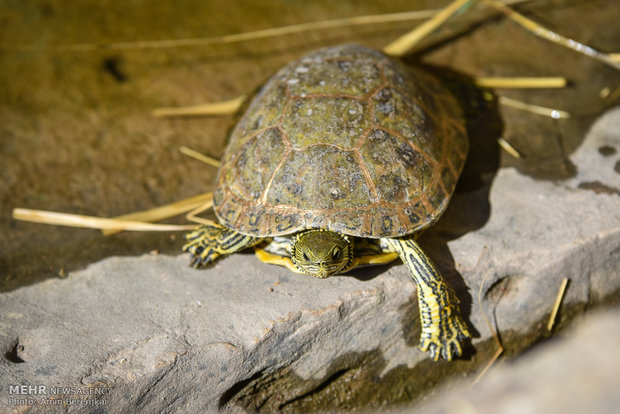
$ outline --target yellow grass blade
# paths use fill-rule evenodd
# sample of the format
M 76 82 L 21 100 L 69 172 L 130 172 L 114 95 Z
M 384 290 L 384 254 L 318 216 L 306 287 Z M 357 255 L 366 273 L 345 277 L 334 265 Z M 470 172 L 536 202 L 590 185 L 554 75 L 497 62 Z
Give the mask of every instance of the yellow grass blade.
M 480 87 L 495 88 L 564 88 L 567 84 L 567 80 L 562 77 L 481 77 L 475 79 L 475 84 Z
M 242 33 L 213 37 L 178 39 L 146 41 L 135 41 L 111 43 L 89 43 L 41 46 L 37 45 L 26 45 L 0 44 L 0 50 L 17 50 L 47 52 L 86 52 L 96 50 L 104 50 L 108 51 L 125 50 L 158 49 L 229 44 L 261 39 L 277 37 L 300 33 L 338 28 L 421 20 L 431 18 L 441 11 L 441 9 L 429 9 L 377 15 L 358 16 L 298 24 Z M 507 0 L 505 4 L 516 4 L 526 2 L 531 0 Z
M 547 330 L 550 331 L 552 330 L 556 320 L 557 315 L 568 284 L 568 278 L 563 278 L 562 282 L 560 287 L 549 319 L 547 325 Z
M 482 295 L 482 291 L 487 279 L 492 272 L 488 271 L 483 278 L 478 291 L 478 303 L 480 307 L 481 313 L 489 329 L 492 334 L 497 346 L 495 353 L 472 383 L 472 386 L 478 383 L 481 379 L 488 371 L 501 355 L 503 353 L 504 349 L 498 333 L 491 323 L 486 313 L 483 308 Z
M 504 349 L 502 345 L 498 341 L 498 347 L 495 352 L 491 358 L 488 362 L 471 384 L 472 386 L 478 383 L 482 378 L 489 370 L 493 365 L 497 361 L 504 351 Z M 497 342 L 497 337 L 496 340 Z
M 620 62 L 615 60 L 612 56 L 601 52 L 591 47 L 559 34 L 548 29 L 514 10 L 497 0 L 482 0 L 489 5 L 493 7 L 521 26 L 535 35 L 557 44 L 561 45 L 568 48 L 602 62 L 617 69 L 620 69 Z
M 178 225 L 154 224 L 137 221 L 123 220 L 114 219 L 63 213 L 49 211 L 15 208 L 13 211 L 13 219 L 45 224 L 59 225 L 73 227 L 100 229 L 131 230 L 134 231 L 183 231 L 195 228 L 195 225 Z
M 516 158 L 521 158 L 522 156 L 518 150 L 502 137 L 501 137 L 497 139 L 497 141 L 499 146 L 511 155 Z
M 383 52 L 389 55 L 396 57 L 402 56 L 412 49 L 422 39 L 432 32 L 462 8 L 469 5 L 472 0 L 457 0 L 452 3 L 440 11 L 430 19 L 414 29 L 383 48 Z
M 152 111 L 152 116 L 157 117 L 178 117 L 201 116 L 222 116 L 231 115 L 238 111 L 245 100 L 247 96 L 243 95 L 236 98 L 225 101 L 196 105 L 193 106 L 158 108 Z
M 185 146 L 181 146 L 179 149 L 181 153 L 188 156 L 215 167 L 219 168 L 220 164 L 219 160 L 209 157 L 199 152 Z
M 513 108 L 540 115 L 548 116 L 554 119 L 565 119 L 570 118 L 570 113 L 561 110 L 555 109 L 533 104 L 527 103 L 503 96 L 499 96 L 498 100 L 500 104 Z
M 186 215 L 186 219 L 192 222 L 201 224 L 206 225 L 215 225 L 219 224 L 212 220 L 203 218 L 197 215 L 213 207 L 213 197 L 210 200 L 202 205 L 197 206 L 196 208 L 191 211 Z
M 312 22 L 242 33 L 228 35 L 216 37 L 147 41 L 108 43 L 88 43 L 68 45 L 44 46 L 25 45 L 17 46 L 5 44 L 0 45 L 0 49 L 9 50 L 26 50 L 60 52 L 83 52 L 101 49 L 112 50 L 162 49 L 167 48 L 186 47 L 228 44 L 260 39 L 276 37 L 305 32 L 323 30 L 342 27 L 420 20 L 432 17 L 440 10 L 432 9 L 377 15 L 371 15 Z
M 116 220 L 125 220 L 147 222 L 147 223 L 160 221 L 169 218 L 184 214 L 206 203 L 212 202 L 213 197 L 211 192 L 203 194 L 178 201 L 173 203 L 147 210 L 115 217 Z M 102 231 L 105 236 L 117 233 L 124 229 L 103 229 Z
M 620 86 L 618 87 L 617 87 L 612 91 L 610 87 L 605 87 L 599 92 L 599 96 L 603 99 L 604 99 L 609 102 L 612 102 L 619 98 L 620 98 Z
M 246 95 L 244 95 L 225 101 L 190 106 L 180 107 L 158 108 L 152 111 L 152 116 L 157 117 L 178 117 L 201 116 L 221 116 L 230 115 L 237 112 L 246 99 Z M 567 82 L 565 78 L 561 77 L 481 77 L 475 79 L 475 84 L 481 87 L 496 88 L 561 88 L 566 86 Z M 211 162 L 203 160 L 209 164 L 219 166 Z M 186 155 L 193 156 L 192 154 L 186 153 Z

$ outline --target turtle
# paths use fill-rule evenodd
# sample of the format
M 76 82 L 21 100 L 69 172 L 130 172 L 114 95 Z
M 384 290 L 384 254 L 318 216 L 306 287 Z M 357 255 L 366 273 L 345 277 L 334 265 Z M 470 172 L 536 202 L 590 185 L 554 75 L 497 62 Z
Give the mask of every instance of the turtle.
M 408 66 L 372 48 L 351 44 L 315 50 L 285 66 L 259 88 L 232 130 L 217 174 L 212 207 L 219 222 L 201 225 L 187 235 L 183 250 L 191 253 L 194 268 L 212 262 L 219 257 L 253 247 L 258 258 L 263 262 L 285 266 L 292 271 L 320 278 L 343 274 L 356 267 L 387 263 L 400 258 L 410 270 L 417 287 L 421 325 L 420 348 L 436 360 L 462 356 L 464 342 L 472 337 L 459 311 L 459 300 L 416 240 L 421 231 L 434 224 L 445 210 L 466 160 L 469 145 L 461 109 L 456 99 L 440 81 L 422 69 Z

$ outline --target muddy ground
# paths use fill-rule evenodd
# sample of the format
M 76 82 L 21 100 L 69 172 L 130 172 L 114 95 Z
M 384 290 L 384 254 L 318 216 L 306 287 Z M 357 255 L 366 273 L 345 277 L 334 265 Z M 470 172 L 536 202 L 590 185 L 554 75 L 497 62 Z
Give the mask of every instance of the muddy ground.
M 0 235 L 0 289 L 6 291 L 37 282 L 42 277 L 58 277 L 105 257 L 116 255 L 138 255 L 149 251 L 176 254 L 183 242 L 180 233 L 124 233 L 105 238 L 97 231 L 17 222 L 10 217 L 13 208 L 22 207 L 108 217 L 150 208 L 209 191 L 217 170 L 180 154 L 178 147 L 185 145 L 217 158 L 222 154 L 233 118 L 152 119 L 149 112 L 156 107 L 194 104 L 231 98 L 250 92 L 287 61 L 318 47 L 352 41 L 380 48 L 418 23 L 413 21 L 325 30 L 233 44 L 141 49 L 132 42 L 209 37 L 327 19 L 437 7 L 437 2 L 403 0 L 386 3 L 375 1 L 277 1 L 209 2 L 189 0 L 175 5 L 165 2 L 64 2 L 56 0 L 23 1 L 0 1 Z M 405 59 L 447 67 L 469 76 L 565 76 L 571 85 L 563 90 L 496 90 L 497 94 L 569 111 L 574 116 L 569 120 L 555 120 L 500 106 L 502 135 L 526 156 L 518 161 L 497 148 L 473 161 L 489 173 L 510 166 L 542 180 L 559 180 L 575 173 L 567 157 L 578 147 L 590 123 L 607 108 L 618 103 L 617 95 L 603 100 L 599 93 L 604 87 L 614 90 L 620 85 L 620 71 L 538 38 L 503 18 L 490 18 L 477 25 L 481 10 L 475 9 L 433 35 L 425 44 L 433 46 Z M 560 32 L 606 52 L 620 52 L 620 3 L 614 0 L 533 1 L 519 7 L 526 15 Z M 104 46 L 116 42 L 129 42 L 126 50 Z M 78 51 L 58 45 L 90 44 Z M 473 185 L 465 178 L 460 185 Z

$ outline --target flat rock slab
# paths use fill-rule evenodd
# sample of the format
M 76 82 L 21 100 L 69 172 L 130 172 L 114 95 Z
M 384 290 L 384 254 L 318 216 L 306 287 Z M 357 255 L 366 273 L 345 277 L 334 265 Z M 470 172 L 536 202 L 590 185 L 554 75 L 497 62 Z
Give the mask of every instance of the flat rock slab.
M 130 412 L 134 410 L 200 412 L 206 410 L 260 408 L 247 402 L 262 378 L 275 375 L 295 377 L 297 382 L 273 396 L 262 396 L 265 407 L 280 408 L 313 392 L 342 369 L 340 364 L 352 355 L 379 355 L 384 362 L 373 375 L 376 382 L 405 365 L 413 372 L 428 356 L 417 349 L 416 290 L 404 265 L 362 269 L 352 275 L 319 280 L 294 274 L 283 268 L 260 263 L 249 253 L 223 259 L 208 269 L 195 270 L 188 267 L 188 257 L 146 256 L 135 258 L 110 257 L 64 279 L 50 280 L 1 295 L 0 346 L 5 357 L 0 362 L 0 408 L 4 411 L 43 411 L 60 396 L 51 394 L 52 387 L 69 387 L 67 411 L 91 411 L 97 404 L 109 412 Z M 587 305 L 620 289 L 620 176 L 617 165 L 620 159 L 620 110 L 609 111 L 595 124 L 579 150 L 572 157 L 579 174 L 573 179 L 556 183 L 534 180 L 509 169 L 497 172 L 488 195 L 492 213 L 482 227 L 446 243 L 452 260 L 436 253 L 441 231 L 421 240 L 463 299 L 465 315 L 477 332 L 474 348 L 493 337 L 483 315 L 493 315 L 492 320 L 501 332 L 512 332 L 515 337 L 531 335 L 549 315 L 563 277 L 571 280 L 562 305 L 566 308 Z M 461 194 L 453 199 L 453 209 L 465 208 L 477 194 Z M 458 222 L 459 212 L 448 220 Z

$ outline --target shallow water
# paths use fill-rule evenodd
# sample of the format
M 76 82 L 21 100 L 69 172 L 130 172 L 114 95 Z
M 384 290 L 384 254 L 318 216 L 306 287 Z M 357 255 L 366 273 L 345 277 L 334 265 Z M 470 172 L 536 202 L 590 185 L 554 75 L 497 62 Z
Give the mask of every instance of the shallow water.
M 412 27 L 412 22 L 337 29 L 234 44 L 196 47 L 112 50 L 100 47 L 85 51 L 52 51 L 53 45 L 208 37 L 325 19 L 432 7 L 436 2 L 394 1 L 387 5 L 371 2 L 338 2 L 260 1 L 232 3 L 189 1 L 174 7 L 164 2 L 80 2 L 70 3 L 53 0 L 29 2 L 5 1 L 0 9 L 0 39 L 9 49 L 0 50 L 0 235 L 0 290 L 10 290 L 71 271 L 110 255 L 137 255 L 152 251 L 177 255 L 182 243 L 182 234 L 125 233 L 105 238 L 97 231 L 16 222 L 9 216 L 15 206 L 101 216 L 114 216 L 157 206 L 211 190 L 216 170 L 179 154 L 178 146 L 185 145 L 215 157 L 221 156 L 232 118 L 154 120 L 148 113 L 154 108 L 228 99 L 252 91 L 287 61 L 317 47 L 354 41 L 379 48 Z M 453 23 L 431 37 L 445 42 L 407 60 L 420 59 L 429 64 L 446 66 L 471 76 L 566 76 L 572 85 L 564 90 L 497 90 L 497 94 L 569 111 L 574 116 L 569 120 L 555 120 L 500 106 L 502 133 L 525 157 L 518 160 L 501 151 L 479 152 L 477 169 L 491 177 L 496 169 L 512 166 L 539 179 L 557 180 L 575 174 L 568 157 L 579 145 L 590 123 L 615 101 L 598 96 L 604 86 L 614 90 L 620 83 L 620 72 L 533 36 L 505 19 L 495 19 L 474 27 Z M 620 4 L 615 0 L 534 2 L 522 8 L 531 17 L 564 34 L 607 52 L 620 51 Z M 460 190 L 467 191 L 473 177 L 463 180 Z

